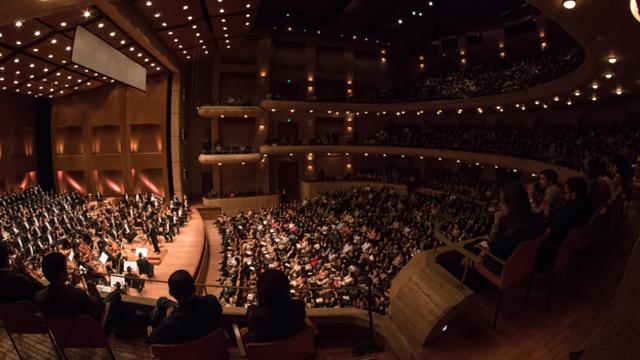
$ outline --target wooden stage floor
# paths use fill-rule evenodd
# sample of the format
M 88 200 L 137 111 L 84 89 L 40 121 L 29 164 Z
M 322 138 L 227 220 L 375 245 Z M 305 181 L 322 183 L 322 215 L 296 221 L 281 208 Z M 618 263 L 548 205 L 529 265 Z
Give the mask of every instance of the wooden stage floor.
M 200 214 L 193 206 L 191 209 L 191 219 L 180 230 L 180 234 L 174 237 L 174 241 L 167 243 L 162 236 L 158 236 L 160 244 L 161 252 L 160 257 L 161 263 L 154 268 L 155 275 L 153 280 L 167 281 L 170 275 L 176 270 L 181 269 L 185 269 L 194 276 L 201 258 L 205 241 L 204 224 Z M 134 290 L 130 290 L 128 295 L 133 297 L 156 298 L 163 296 L 169 296 L 167 284 L 147 281 L 143 290 L 141 293 Z M 132 244 L 125 244 L 125 250 L 129 259 L 137 259 L 136 248 L 142 247 L 143 240 L 136 239 Z M 144 247 L 147 247 L 149 256 L 155 256 L 152 245 L 148 242 Z

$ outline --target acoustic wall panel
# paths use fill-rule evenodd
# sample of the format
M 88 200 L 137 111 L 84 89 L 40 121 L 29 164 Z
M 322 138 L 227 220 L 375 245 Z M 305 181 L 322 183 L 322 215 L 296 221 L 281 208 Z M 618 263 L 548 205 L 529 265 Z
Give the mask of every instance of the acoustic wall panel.
M 77 64 L 100 73 L 131 86 L 144 91 L 146 90 L 146 84 L 147 72 L 145 68 L 139 64 L 135 62 L 103 40 L 81 26 L 76 27 L 72 53 L 72 61 Z

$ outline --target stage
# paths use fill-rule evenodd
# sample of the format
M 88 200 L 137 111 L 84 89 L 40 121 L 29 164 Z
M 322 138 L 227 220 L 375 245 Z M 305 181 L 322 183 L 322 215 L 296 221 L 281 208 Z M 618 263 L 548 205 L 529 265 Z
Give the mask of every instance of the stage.
M 132 244 L 124 243 L 124 253 L 131 262 L 137 260 L 136 248 L 146 247 L 151 263 L 155 258 L 159 258 L 160 263 L 154 267 L 154 275 L 153 279 L 161 282 L 146 281 L 143 291 L 139 292 L 129 288 L 128 297 L 135 298 L 145 298 L 149 300 L 143 303 L 157 299 L 161 296 L 169 296 L 166 282 L 173 271 L 185 269 L 195 277 L 205 249 L 205 232 L 203 219 L 195 207 L 191 207 L 190 219 L 175 237 L 172 242 L 167 243 L 162 235 L 158 237 L 161 254 L 155 254 L 151 242 L 143 244 L 146 237 L 137 237 Z M 146 275 L 140 277 L 146 280 Z

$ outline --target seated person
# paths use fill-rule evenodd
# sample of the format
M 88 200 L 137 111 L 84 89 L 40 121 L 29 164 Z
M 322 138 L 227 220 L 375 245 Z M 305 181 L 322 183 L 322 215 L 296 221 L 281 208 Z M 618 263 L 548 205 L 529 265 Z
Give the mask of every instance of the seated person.
M 50 283 L 45 289 L 41 290 L 35 295 L 34 304 L 46 317 L 72 317 L 84 314 L 89 315 L 100 324 L 102 315 L 104 309 L 104 305 L 96 288 L 94 283 L 91 282 L 87 284 L 88 289 L 91 296 L 84 291 L 66 284 L 69 275 L 67 269 L 67 259 L 63 254 L 55 252 L 46 255 L 42 261 L 42 270 L 45 277 Z
M 260 274 L 257 283 L 257 305 L 253 305 L 248 308 L 247 317 L 249 332 L 246 336 L 247 341 L 252 342 L 270 342 L 282 340 L 292 336 L 300 332 L 306 328 L 305 317 L 306 316 L 304 303 L 299 300 L 293 300 L 290 296 L 290 285 L 287 277 L 282 271 L 269 269 Z
M 164 297 L 159 298 L 154 314 L 154 320 L 158 321 L 150 336 L 150 343 L 169 344 L 180 344 L 198 339 L 220 328 L 222 308 L 216 297 L 209 295 L 200 297 L 195 294 L 196 289 L 193 277 L 185 270 L 177 270 L 169 277 L 169 293 L 177 300 L 177 304 Z
M 33 301 L 35 294 L 45 287 L 41 283 L 29 275 L 23 263 L 21 258 L 16 258 L 15 264 L 10 264 L 9 255 L 9 248 L 6 243 L 0 241 L 0 302 L 15 302 L 24 300 Z
M 533 191 L 533 187 L 528 187 L 527 189 L 529 197 L 529 201 L 531 204 L 531 209 L 534 213 L 539 214 L 543 212 L 546 208 L 550 212 L 555 211 L 558 207 L 562 205 L 563 193 L 558 183 L 558 175 L 556 171 L 552 169 L 545 169 L 540 172 L 539 177 L 539 185 L 540 189 L 544 194 L 541 204 L 536 203 L 535 195 Z
M 541 227 L 531 209 L 525 189 L 516 183 L 506 183 L 500 193 L 500 210 L 494 214 L 494 220 L 487 243 L 487 247 L 480 246 L 481 240 L 465 244 L 466 249 L 481 256 L 480 262 L 486 267 L 498 275 L 502 270 L 502 265 L 486 255 L 487 251 L 495 256 L 506 261 L 521 242 L 531 240 L 539 235 Z M 476 263 L 455 251 L 439 254 L 436 261 L 457 277 L 462 279 L 463 271 L 463 264 L 467 263 L 474 268 Z M 482 290 L 484 282 L 473 270 L 467 274 L 466 283 L 476 291 Z
M 125 281 L 128 287 L 131 288 L 135 289 L 139 292 L 142 292 L 143 289 L 145 284 L 144 280 L 139 279 L 138 275 L 132 272 L 132 269 L 129 265 L 126 270 L 127 271 L 125 275 Z
M 136 261 L 138 268 L 139 273 L 147 275 L 148 278 L 153 278 L 154 274 L 154 265 L 150 263 L 147 259 L 143 257 L 142 253 L 138 253 L 138 260 Z
M 560 246 L 571 230 L 584 226 L 588 223 L 593 213 L 593 209 L 588 191 L 589 187 L 587 182 L 584 178 L 578 177 L 573 177 L 566 180 L 564 188 L 565 194 L 565 205 L 549 215 L 547 222 L 550 232 L 549 236 L 537 255 L 536 264 L 537 269 L 542 272 L 549 271 L 555 259 L 556 250 L 553 246 Z

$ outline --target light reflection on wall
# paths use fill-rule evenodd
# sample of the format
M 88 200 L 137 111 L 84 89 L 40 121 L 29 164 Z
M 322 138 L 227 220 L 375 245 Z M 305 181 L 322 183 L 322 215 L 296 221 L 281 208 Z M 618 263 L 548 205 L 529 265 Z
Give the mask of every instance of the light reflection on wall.
M 160 185 L 160 188 L 157 184 L 158 181 L 162 182 L 162 172 L 159 168 L 156 173 L 155 169 L 146 170 L 148 171 L 142 170 L 131 169 L 132 176 L 134 180 L 135 192 L 142 192 L 149 191 L 160 196 L 164 196 L 164 190 Z
M 69 187 L 73 188 L 77 192 L 84 194 L 86 193 L 86 188 L 76 181 L 71 175 L 64 171 L 57 171 L 57 175 L 58 181 L 59 186 L 62 191 L 69 191 Z
M 19 187 L 20 189 L 24 189 L 28 187 L 31 187 L 36 185 L 36 173 L 35 171 L 31 171 L 26 173 L 25 173 L 20 182 Z

